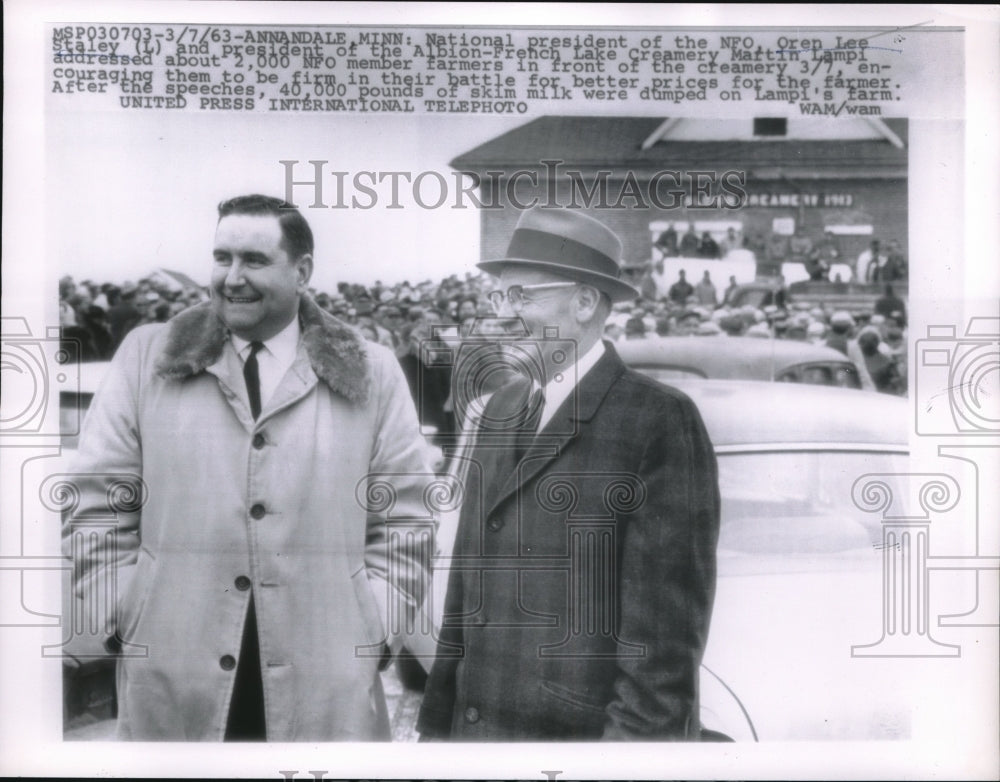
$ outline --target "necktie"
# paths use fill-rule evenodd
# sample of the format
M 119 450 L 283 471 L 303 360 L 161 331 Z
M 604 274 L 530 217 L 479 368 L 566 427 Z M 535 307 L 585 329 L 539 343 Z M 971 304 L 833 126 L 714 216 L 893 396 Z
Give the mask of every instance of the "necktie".
M 534 439 L 538 429 L 544 406 L 544 396 L 542 388 L 536 388 L 531 392 L 526 403 L 523 421 L 519 426 L 515 441 L 515 456 L 516 464 L 520 462 Z
M 257 354 L 264 346 L 262 342 L 255 341 L 250 344 L 250 353 L 244 364 L 243 371 L 247 389 L 251 412 L 255 421 L 258 417 L 261 410 L 260 385 Z
M 485 445 L 477 438 L 472 458 L 478 465 L 483 481 L 483 504 L 485 508 L 491 508 L 502 488 L 516 471 L 518 465 L 535 435 L 543 406 L 540 389 L 531 394 L 529 382 L 525 382 L 523 388 L 514 393 L 512 399 L 496 404 L 496 399 L 492 399 L 478 425 L 482 434 L 494 434 L 502 437 L 491 445 Z

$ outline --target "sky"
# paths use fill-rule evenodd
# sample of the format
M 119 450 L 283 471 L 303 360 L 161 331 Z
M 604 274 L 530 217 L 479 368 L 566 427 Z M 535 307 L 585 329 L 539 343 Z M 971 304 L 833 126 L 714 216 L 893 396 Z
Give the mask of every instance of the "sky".
M 436 280 L 453 273 L 464 275 L 479 259 L 480 216 L 471 199 L 461 195 L 448 161 L 476 146 L 529 120 L 522 118 L 307 114 L 278 113 L 235 121 L 231 114 L 131 110 L 87 113 L 50 111 L 46 119 L 46 209 L 58 231 L 47 237 L 48 267 L 79 280 L 120 282 L 137 279 L 160 267 L 184 272 L 200 283 L 208 283 L 217 204 L 226 197 L 255 192 L 285 197 L 287 167 L 295 180 L 312 180 L 316 170 L 308 161 L 323 161 L 322 208 L 313 208 L 315 189 L 310 185 L 294 187 L 293 197 L 313 229 L 316 242 L 314 287 L 332 292 L 340 280 L 359 283 Z M 363 174 L 361 183 L 376 190 L 374 208 L 329 208 L 336 203 L 368 205 L 374 199 L 353 184 L 356 173 L 409 172 L 412 181 L 426 171 L 415 198 L 412 184 L 398 175 L 398 208 L 393 208 L 392 176 L 376 184 Z M 447 187 L 447 201 L 439 207 L 442 177 Z M 338 197 L 336 171 L 342 171 L 343 197 Z M 457 201 L 467 209 L 453 208 Z

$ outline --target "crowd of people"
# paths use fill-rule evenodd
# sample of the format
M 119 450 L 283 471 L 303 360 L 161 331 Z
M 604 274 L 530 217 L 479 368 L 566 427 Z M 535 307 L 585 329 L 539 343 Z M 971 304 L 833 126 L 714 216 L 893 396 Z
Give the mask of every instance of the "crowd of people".
M 871 313 L 853 313 L 823 304 L 787 301 L 779 293 L 775 303 L 760 307 L 733 304 L 732 297 L 738 286 L 733 277 L 720 297 L 707 271 L 696 286 L 692 286 L 681 270 L 678 280 L 670 287 L 668 295 L 658 299 L 644 298 L 615 312 L 607 324 L 605 336 L 612 341 L 650 338 L 660 336 L 732 337 L 792 340 L 831 347 L 849 357 L 858 367 L 863 387 L 887 393 L 905 395 L 907 387 L 907 324 L 905 303 L 894 292 L 891 284 L 886 284 Z
M 90 280 L 84 280 L 78 283 L 68 274 L 59 280 L 59 307 L 61 332 L 64 340 L 82 361 L 101 361 L 110 359 L 124 338 L 133 328 L 144 323 L 165 322 L 178 313 L 208 298 L 206 290 L 192 287 L 184 289 L 172 288 L 150 277 L 135 282 L 127 281 L 119 285 L 109 282 L 98 284 Z
M 693 286 L 682 271 L 663 296 L 655 286 L 639 284 L 643 295 L 630 302 L 616 304 L 605 328 L 605 338 L 613 342 L 662 336 L 735 337 L 787 339 L 826 345 L 841 351 L 857 364 L 865 386 L 883 392 L 906 395 L 906 307 L 887 283 L 871 314 L 852 314 L 821 305 L 787 304 L 779 297 L 776 304 L 760 307 L 734 305 L 735 277 L 720 294 L 708 272 Z M 387 346 L 397 354 L 419 404 L 421 422 L 448 434 L 455 425 L 449 404 L 450 376 L 445 369 L 423 367 L 419 347 L 432 338 L 436 326 L 456 326 L 459 334 L 467 336 L 476 319 L 493 316 L 487 295 L 494 285 L 489 275 L 467 273 L 437 281 L 361 284 L 339 283 L 335 293 L 311 290 L 316 303 L 327 312 L 360 330 L 367 339 Z M 62 336 L 77 345 L 82 361 L 109 360 L 126 334 L 140 324 L 166 321 L 184 309 L 208 299 L 207 288 L 173 289 L 152 277 L 116 284 L 74 280 L 68 276 L 59 281 Z
M 774 232 L 752 231 L 746 234 L 732 226 L 727 228 L 725 236 L 719 242 L 706 230 L 699 236 L 691 222 L 685 232 L 680 235 L 672 222 L 655 240 L 654 247 L 661 259 L 671 257 L 707 258 L 725 258 L 736 249 L 750 251 L 760 266 L 778 273 L 783 263 L 802 263 L 812 281 L 831 281 L 831 270 L 837 263 L 851 267 L 853 281 L 869 283 L 904 281 L 908 278 L 908 265 L 898 240 L 890 239 L 883 248 L 881 239 L 872 239 L 868 247 L 854 260 L 843 251 L 837 234 L 827 229 L 821 237 L 812 236 L 800 227 L 791 235 Z

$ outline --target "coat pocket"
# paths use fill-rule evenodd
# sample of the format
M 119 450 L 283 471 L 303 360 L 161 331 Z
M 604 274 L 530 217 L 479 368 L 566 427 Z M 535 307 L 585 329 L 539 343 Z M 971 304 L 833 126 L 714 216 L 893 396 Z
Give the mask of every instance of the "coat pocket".
M 367 569 L 363 566 L 351 576 L 352 584 L 368 644 L 374 650 L 380 650 L 387 642 L 384 624 L 379 604 L 374 595 L 368 578 Z
M 545 736 L 560 740 L 590 741 L 600 738 L 608 718 L 603 703 L 593 695 L 578 691 L 549 680 L 542 680 L 540 684 L 540 699 L 538 716 Z
M 586 710 L 603 715 L 606 704 L 598 698 L 570 689 L 560 684 L 550 681 L 541 681 L 541 689 L 550 696 L 564 703 Z
M 155 556 L 144 546 L 140 546 L 133 574 L 124 593 L 117 596 L 115 624 L 117 638 L 123 641 L 128 641 L 133 637 L 141 617 L 143 608 L 153 587 L 155 564 Z

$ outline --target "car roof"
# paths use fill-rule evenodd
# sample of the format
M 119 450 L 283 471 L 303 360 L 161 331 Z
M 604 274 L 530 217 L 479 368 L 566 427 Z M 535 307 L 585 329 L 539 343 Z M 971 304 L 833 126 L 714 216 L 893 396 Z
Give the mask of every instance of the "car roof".
M 670 380 L 669 385 L 689 396 L 699 409 L 715 448 L 759 446 L 786 446 L 794 449 L 827 446 L 850 449 L 867 445 L 866 450 L 888 450 L 900 452 L 908 450 L 909 406 L 905 398 L 872 392 L 807 384 L 695 379 Z
M 820 362 L 849 363 L 849 358 L 833 348 L 804 341 L 722 336 L 670 336 L 615 342 L 615 348 L 625 363 L 631 366 L 660 367 L 688 367 L 699 371 L 709 378 L 771 380 L 776 375 L 793 366 L 805 363 Z

